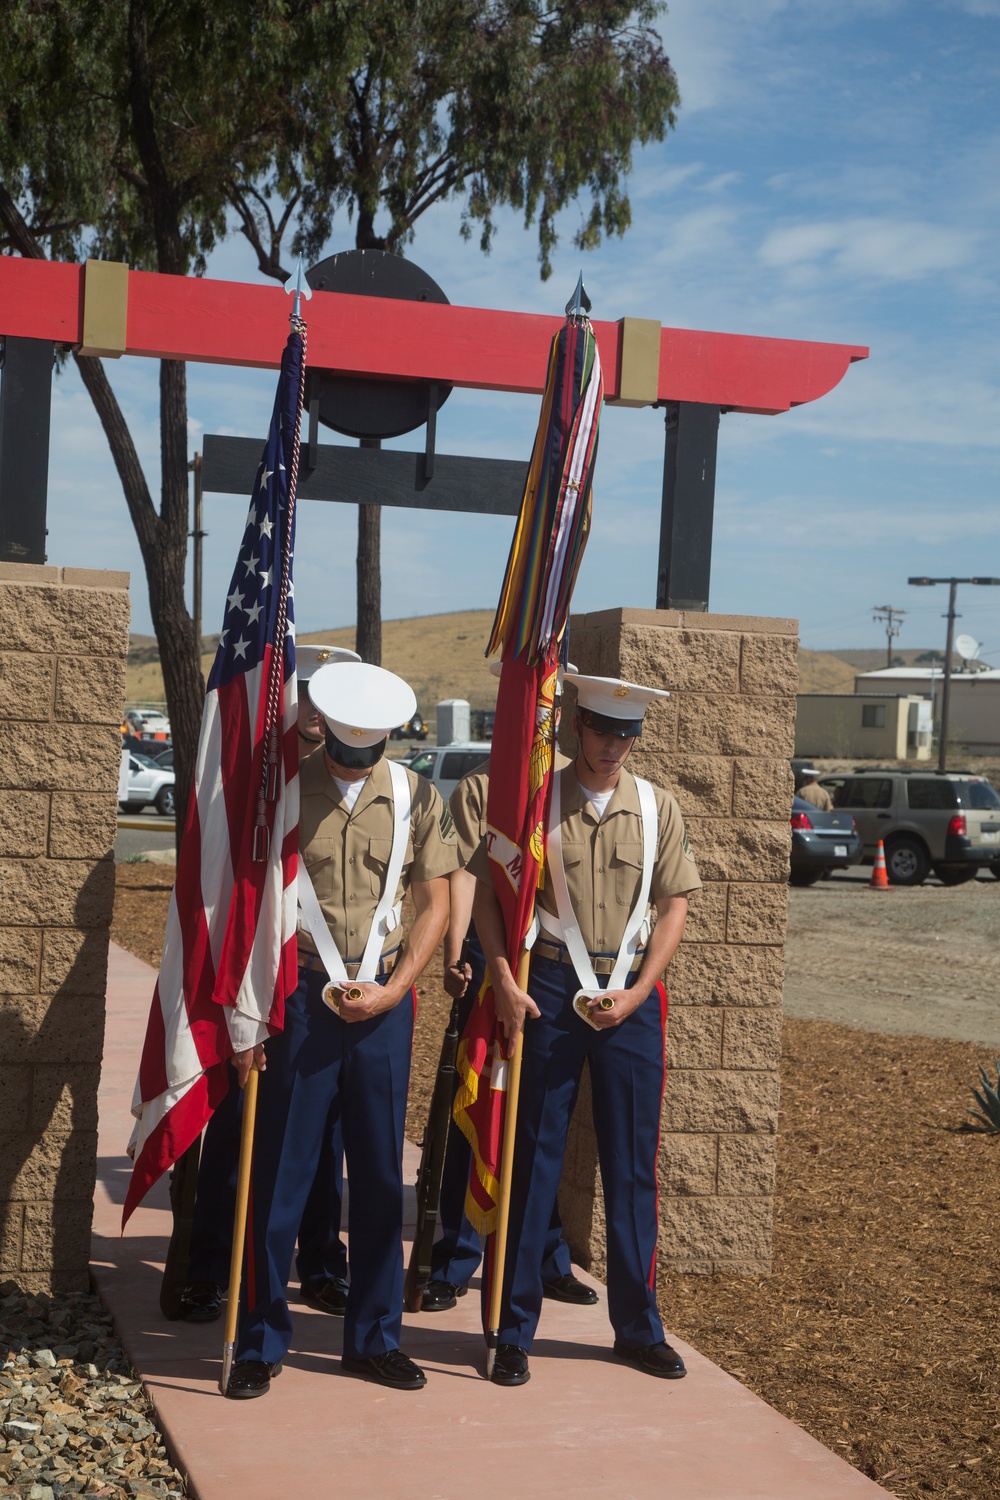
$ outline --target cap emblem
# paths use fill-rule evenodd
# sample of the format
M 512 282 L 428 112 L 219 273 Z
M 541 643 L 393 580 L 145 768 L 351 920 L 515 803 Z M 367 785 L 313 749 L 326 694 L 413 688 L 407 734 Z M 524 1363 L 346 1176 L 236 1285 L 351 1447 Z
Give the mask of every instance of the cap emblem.
M 614 697 L 620 699 L 627 697 L 630 693 L 631 689 L 623 684 L 614 690 Z
M 331 653 L 328 648 L 320 651 L 317 655 L 317 662 L 322 663 L 328 660 Z
M 367 732 L 363 729 L 355 728 L 350 731 L 353 737 L 363 738 Z

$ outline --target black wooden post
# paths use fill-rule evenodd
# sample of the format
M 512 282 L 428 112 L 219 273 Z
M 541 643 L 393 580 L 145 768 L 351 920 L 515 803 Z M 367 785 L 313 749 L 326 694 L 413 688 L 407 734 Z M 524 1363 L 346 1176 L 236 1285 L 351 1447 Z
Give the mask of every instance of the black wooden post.
M 669 402 L 664 404 L 666 432 L 656 607 L 660 609 L 707 611 L 710 581 L 716 463 L 720 406 L 689 402 Z
M 47 485 L 51 394 L 54 348 L 52 341 L 8 336 L 4 341 L 2 372 L 0 379 L 0 561 L 40 564 L 45 563 Z

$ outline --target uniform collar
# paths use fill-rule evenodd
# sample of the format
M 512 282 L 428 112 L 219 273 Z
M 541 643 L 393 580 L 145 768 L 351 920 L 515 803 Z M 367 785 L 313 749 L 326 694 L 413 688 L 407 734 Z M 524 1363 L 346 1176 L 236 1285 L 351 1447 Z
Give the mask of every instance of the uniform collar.
M 579 812 L 584 819 L 594 823 L 598 822 L 593 806 L 585 790 L 581 785 L 577 776 L 574 761 L 567 765 L 562 772 L 562 807 L 564 816 Z M 634 776 L 624 767 L 605 811 L 604 818 L 613 813 L 621 811 L 636 813 L 641 811 Z
M 328 770 L 322 745 L 300 765 L 301 794 L 322 794 L 337 806 L 342 804 L 342 793 Z M 364 783 L 349 816 L 354 817 L 366 806 L 380 797 L 392 798 L 390 773 L 384 757 L 374 766 Z

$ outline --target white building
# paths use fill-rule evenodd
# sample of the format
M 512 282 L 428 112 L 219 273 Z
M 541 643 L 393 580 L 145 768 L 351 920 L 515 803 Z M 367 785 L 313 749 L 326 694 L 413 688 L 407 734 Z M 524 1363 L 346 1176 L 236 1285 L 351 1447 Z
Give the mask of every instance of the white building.
M 973 753 L 986 755 L 1000 753 L 1000 669 L 987 669 L 979 672 L 952 672 L 949 711 L 949 741 Z M 931 699 L 935 725 L 939 724 L 943 675 L 941 669 L 910 666 L 889 668 L 857 675 L 855 679 L 855 694 L 864 695 L 886 691 L 903 695 L 916 695 Z

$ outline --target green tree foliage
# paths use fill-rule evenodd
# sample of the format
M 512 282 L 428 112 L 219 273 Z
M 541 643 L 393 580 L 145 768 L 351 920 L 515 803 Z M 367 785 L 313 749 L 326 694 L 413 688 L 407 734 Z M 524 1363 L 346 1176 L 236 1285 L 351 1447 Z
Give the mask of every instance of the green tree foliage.
M 664 138 L 679 103 L 677 84 L 653 23 L 665 8 L 655 0 L 550 0 L 298 0 L 5 0 L 5 97 L 0 112 L 0 250 L 72 261 L 90 255 L 172 274 L 201 274 L 209 251 L 234 227 L 247 236 L 262 274 L 285 280 L 287 248 L 314 260 L 330 240 L 339 213 L 349 217 L 356 247 L 401 251 L 413 238 L 418 219 L 438 201 L 457 200 L 461 232 L 489 250 L 501 210 L 511 208 L 537 229 L 541 275 L 549 275 L 560 212 L 581 201 L 574 241 L 583 250 L 627 229 L 632 214 L 624 186 L 635 145 Z M 183 596 L 188 518 L 185 375 L 182 363 L 161 363 L 161 497 L 157 512 L 101 361 L 77 359 L 111 445 L 141 547 L 177 746 L 178 791 L 186 787 L 193 761 L 202 692 L 198 647 Z M 362 538 L 364 597 L 378 601 L 377 510 L 360 507 L 375 535 Z M 358 625 L 361 654 L 378 660 L 378 605 Z

